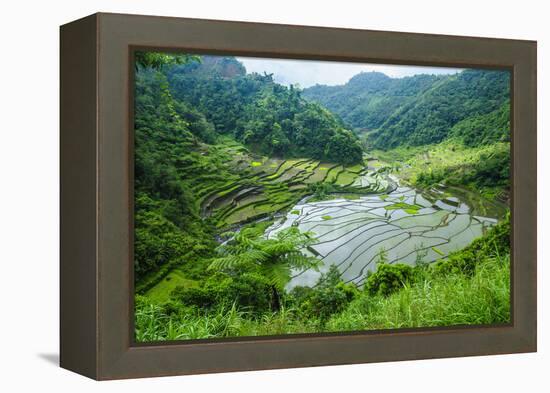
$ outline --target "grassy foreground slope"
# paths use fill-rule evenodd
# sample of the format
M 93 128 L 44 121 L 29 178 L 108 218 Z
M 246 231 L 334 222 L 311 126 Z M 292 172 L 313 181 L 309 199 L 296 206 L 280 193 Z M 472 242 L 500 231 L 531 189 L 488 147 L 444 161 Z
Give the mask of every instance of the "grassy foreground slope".
M 506 323 L 510 321 L 510 266 L 509 219 L 497 224 L 486 236 L 475 241 L 466 248 L 433 265 L 420 264 L 416 267 L 380 263 L 378 270 L 368 278 L 366 285 L 360 289 L 351 284 L 344 284 L 334 270 L 325 275 L 320 283 L 314 288 L 298 287 L 284 296 L 282 308 L 276 312 L 268 310 L 258 311 L 258 305 L 240 306 L 229 293 L 212 290 L 218 301 L 213 307 L 200 307 L 178 302 L 176 295 L 170 303 L 158 304 L 145 297 L 138 297 L 136 308 L 136 333 L 138 341 L 172 340 L 282 334 L 292 333 L 344 331 L 394 328 Z

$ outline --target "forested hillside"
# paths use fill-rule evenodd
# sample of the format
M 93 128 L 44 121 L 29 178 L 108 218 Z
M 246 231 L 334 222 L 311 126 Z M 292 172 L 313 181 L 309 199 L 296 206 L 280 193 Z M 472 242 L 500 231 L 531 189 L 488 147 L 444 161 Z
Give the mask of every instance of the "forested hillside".
M 362 72 L 351 78 L 346 84 L 333 86 L 317 85 L 304 89 L 303 94 L 305 98 L 321 104 L 340 116 L 345 122 L 359 131 L 375 130 L 385 123 L 388 117 L 403 106 L 413 101 L 422 93 L 443 77 L 425 74 L 402 78 L 391 78 L 380 72 Z
M 191 269 L 200 270 L 200 258 L 210 255 L 215 247 L 215 227 L 262 217 L 288 206 L 307 194 L 305 184 L 290 186 L 279 180 L 306 179 L 322 179 L 334 167 L 333 175 L 350 175 L 337 163 L 352 164 L 362 160 L 362 150 L 354 133 L 344 129 L 338 119 L 317 104 L 306 102 L 297 90 L 274 83 L 270 75 L 246 74 L 242 65 L 233 58 L 207 57 L 187 57 L 177 62 L 170 57 L 138 57 L 135 94 L 135 214 L 136 227 L 135 274 L 136 280 L 150 286 L 159 277 L 174 266 L 190 260 L 195 262 Z M 217 200 L 216 191 L 223 191 L 222 195 L 231 203 L 238 193 L 239 206 Z M 260 154 L 285 158 L 297 156 L 302 160 L 266 160 Z M 201 218 L 201 208 L 209 210 L 210 222 L 206 224 Z M 330 168 L 322 166 L 315 158 L 332 162 Z M 236 142 L 235 138 L 250 147 L 253 154 Z
M 394 79 L 379 73 L 364 73 L 357 75 L 346 84 L 341 86 L 315 86 L 304 90 L 303 95 L 309 100 L 318 102 L 340 115 L 345 122 L 357 130 L 368 131 L 367 138 L 368 145 L 373 148 L 388 149 L 400 146 L 418 146 L 438 143 L 450 137 L 457 137 L 471 147 L 509 139 L 509 73 L 485 70 L 465 70 L 457 74 L 441 76 L 423 75 Z
M 172 67 L 166 73 L 175 100 L 190 105 L 205 116 L 210 124 L 209 137 L 208 141 L 212 141 L 210 130 L 217 134 L 231 135 L 257 152 L 279 156 L 289 156 L 308 157 L 346 163 L 360 162 L 362 155 L 361 148 L 356 137 L 352 132 L 345 129 L 343 123 L 321 106 L 303 99 L 299 90 L 275 83 L 271 75 L 246 74 L 244 67 L 235 59 L 203 56 L 202 62 L 193 62 Z
M 134 216 L 135 340 L 151 341 L 391 328 L 503 323 L 509 322 L 509 218 L 506 202 L 509 185 L 509 106 L 506 75 L 488 71 L 467 71 L 451 76 L 420 75 L 396 80 L 379 73 L 358 74 L 343 86 L 301 89 L 276 83 L 270 74 L 249 73 L 236 58 L 137 52 L 136 57 L 134 107 Z

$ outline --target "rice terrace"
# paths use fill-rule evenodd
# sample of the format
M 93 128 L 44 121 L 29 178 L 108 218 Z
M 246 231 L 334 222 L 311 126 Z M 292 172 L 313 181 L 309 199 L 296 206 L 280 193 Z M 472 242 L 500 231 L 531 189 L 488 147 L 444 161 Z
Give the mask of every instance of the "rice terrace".
M 246 336 L 505 323 L 510 320 L 510 83 L 507 71 L 393 66 L 381 70 L 395 75 L 341 63 L 187 55 L 136 52 L 135 74 L 135 338 L 141 342 Z M 342 74 L 339 81 L 324 80 Z

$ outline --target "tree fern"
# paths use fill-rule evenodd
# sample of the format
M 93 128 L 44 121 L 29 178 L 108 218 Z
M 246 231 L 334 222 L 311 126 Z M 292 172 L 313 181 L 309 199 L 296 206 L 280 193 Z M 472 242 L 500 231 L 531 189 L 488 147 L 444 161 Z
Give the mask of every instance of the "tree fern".
M 293 227 L 280 232 L 275 239 L 265 239 L 262 234 L 253 228 L 245 229 L 235 235 L 234 239 L 217 248 L 220 256 L 212 260 L 209 268 L 216 270 L 226 270 L 255 271 L 266 277 L 273 286 L 280 292 L 289 281 L 293 270 L 297 269 L 302 270 L 312 268 L 316 269 L 321 261 L 313 257 L 305 255 L 302 250 L 316 240 L 308 233 L 301 233 L 298 229 Z

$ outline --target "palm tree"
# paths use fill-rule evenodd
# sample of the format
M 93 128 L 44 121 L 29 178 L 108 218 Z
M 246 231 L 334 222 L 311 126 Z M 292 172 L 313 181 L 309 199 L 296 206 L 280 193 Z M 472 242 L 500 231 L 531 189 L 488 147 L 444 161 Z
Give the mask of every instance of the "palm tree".
M 242 270 L 255 271 L 267 278 L 271 285 L 272 291 L 272 310 L 277 311 L 280 307 L 280 293 L 289 281 L 293 270 L 317 269 L 321 261 L 316 258 L 303 254 L 301 250 L 316 241 L 309 233 L 301 233 L 295 226 L 278 233 L 275 238 L 267 239 L 256 228 L 248 228 L 237 233 L 231 241 L 218 247 L 218 252 L 222 255 L 211 262 L 209 269 L 224 270 Z

